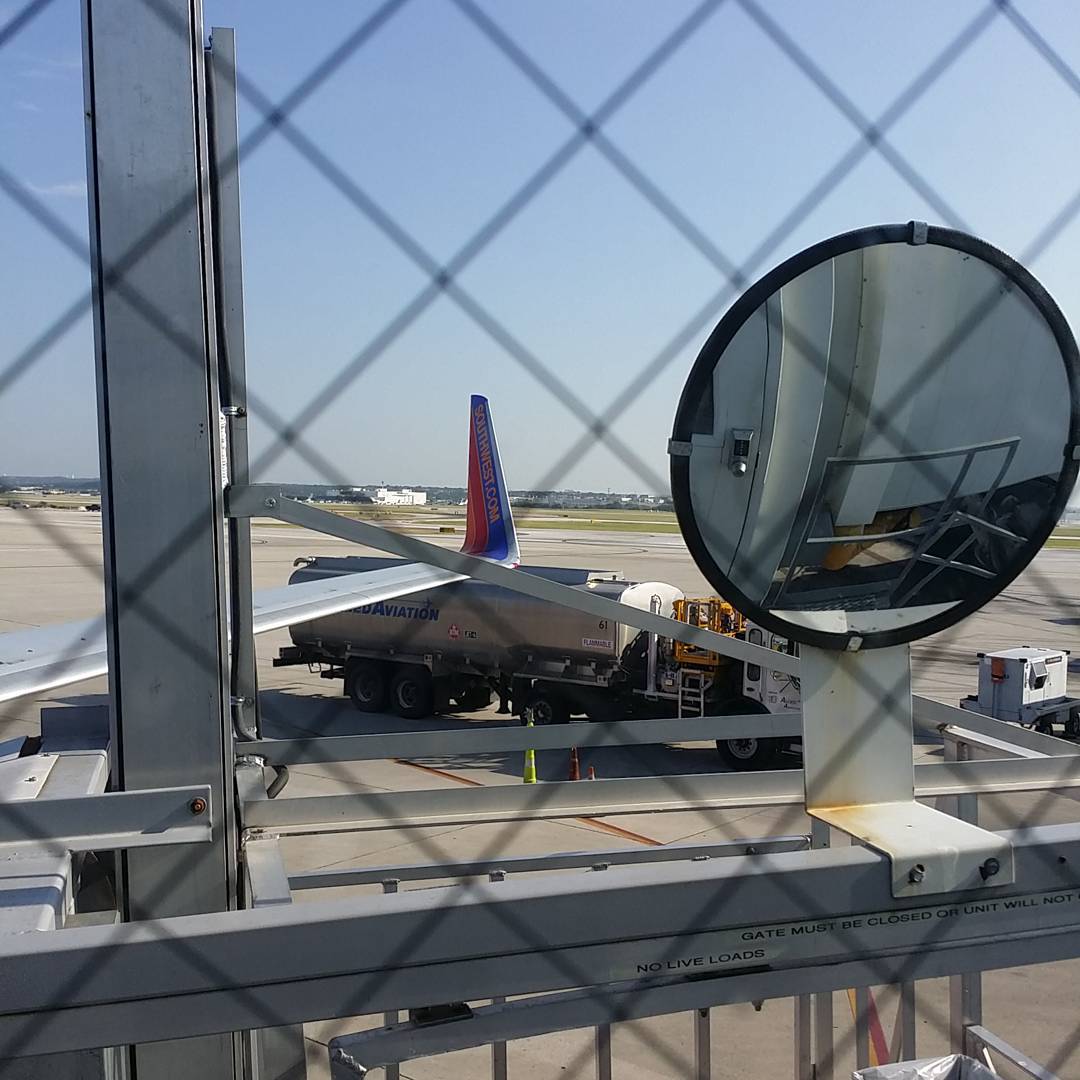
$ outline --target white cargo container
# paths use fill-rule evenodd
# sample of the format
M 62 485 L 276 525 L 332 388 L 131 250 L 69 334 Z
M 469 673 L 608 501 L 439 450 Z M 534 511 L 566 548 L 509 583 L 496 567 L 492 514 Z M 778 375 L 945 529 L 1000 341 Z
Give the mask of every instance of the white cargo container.
M 1008 721 L 1050 732 L 1054 724 L 1063 725 L 1066 735 L 1080 735 L 1080 700 L 1067 697 L 1068 652 L 1064 650 L 1033 647 L 1019 647 L 979 654 L 979 670 L 978 693 L 963 700 L 960 707 L 1002 720 Z

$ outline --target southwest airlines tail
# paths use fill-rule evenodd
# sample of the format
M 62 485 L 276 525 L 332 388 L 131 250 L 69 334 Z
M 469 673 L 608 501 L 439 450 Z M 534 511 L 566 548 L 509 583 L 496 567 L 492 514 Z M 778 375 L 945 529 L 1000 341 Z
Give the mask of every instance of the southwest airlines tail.
M 466 536 L 461 552 L 514 566 L 520 565 L 520 557 L 507 489 L 502 470 L 488 401 L 485 397 L 473 395 L 471 399 L 469 424 L 470 428 Z

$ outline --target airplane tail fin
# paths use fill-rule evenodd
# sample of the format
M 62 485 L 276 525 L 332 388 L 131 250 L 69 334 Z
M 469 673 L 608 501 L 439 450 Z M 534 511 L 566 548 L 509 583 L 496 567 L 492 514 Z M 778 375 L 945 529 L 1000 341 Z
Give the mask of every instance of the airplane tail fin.
M 472 395 L 470 405 L 470 426 L 466 536 L 461 551 L 466 554 L 486 558 L 506 565 L 517 566 L 521 562 L 507 488 L 503 474 L 489 404 L 485 397 Z

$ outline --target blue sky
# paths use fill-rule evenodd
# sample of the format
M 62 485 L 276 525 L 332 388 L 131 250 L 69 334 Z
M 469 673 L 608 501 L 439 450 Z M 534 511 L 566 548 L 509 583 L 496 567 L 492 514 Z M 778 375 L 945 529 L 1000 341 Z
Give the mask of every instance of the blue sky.
M 665 445 L 681 384 L 700 345 L 729 302 L 723 274 L 660 215 L 593 145 L 584 145 L 459 275 L 464 292 L 592 410 L 599 412 L 661 354 L 668 363 L 613 427 L 638 460 L 632 465 L 603 444 L 576 451 L 581 419 L 450 296 L 440 295 L 305 431 L 306 438 L 338 467 L 329 479 L 292 452 L 266 459 L 273 433 L 257 420 L 253 442 L 261 479 L 463 484 L 467 395 L 489 394 L 511 485 L 653 491 L 666 483 Z M 738 0 L 727 0 L 602 127 L 610 142 L 727 257 L 756 276 L 806 244 L 859 225 L 914 218 L 961 225 L 1019 256 L 1080 186 L 1080 98 L 999 12 L 966 51 L 888 131 L 889 142 L 944 201 L 933 206 L 872 149 L 782 236 L 774 232 L 798 203 L 860 139 L 854 126 L 772 42 Z M 442 266 L 574 133 L 570 121 L 447 0 L 410 0 L 296 112 L 292 121 Z M 283 416 L 293 416 L 426 286 L 427 275 L 286 142 L 275 135 L 241 164 L 249 382 L 253 390 Z M 83 236 L 86 232 L 79 14 L 75 0 L 56 0 L 0 53 L 0 162 Z M 759 0 L 762 8 L 869 118 L 878 117 L 947 43 L 986 8 L 986 3 Z M 696 6 L 681 0 L 476 0 L 581 111 L 592 112 Z M 92 335 L 87 317 L 0 398 L 0 473 L 96 473 Z M 240 70 L 270 99 L 280 99 L 375 8 L 371 2 L 310 4 L 205 0 L 205 24 L 235 26 Z M 0 367 L 6 366 L 88 287 L 87 270 L 0 193 Z M 1080 224 L 1072 218 L 1030 265 L 1077 327 Z M 1029 0 L 1016 6 L 1074 69 L 1080 70 L 1080 7 L 1065 0 Z M 241 131 L 250 131 L 260 118 L 242 102 Z M 0 26 L 22 5 L 0 0 Z

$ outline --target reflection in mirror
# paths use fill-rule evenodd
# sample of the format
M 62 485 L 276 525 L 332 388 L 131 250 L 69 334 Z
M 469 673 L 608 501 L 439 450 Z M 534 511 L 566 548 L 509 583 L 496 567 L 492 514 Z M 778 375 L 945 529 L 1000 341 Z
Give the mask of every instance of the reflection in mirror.
M 698 532 L 716 569 L 749 601 L 801 626 L 836 633 L 864 633 L 908 627 L 973 596 L 993 596 L 996 575 L 1030 556 L 1028 542 L 1046 523 L 1055 501 L 1070 427 L 1070 389 L 1059 344 L 1043 312 L 1002 271 L 972 255 L 944 246 L 886 243 L 841 254 L 802 272 L 753 311 L 715 360 L 709 385 L 700 384 L 690 433 L 689 498 Z

